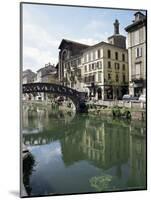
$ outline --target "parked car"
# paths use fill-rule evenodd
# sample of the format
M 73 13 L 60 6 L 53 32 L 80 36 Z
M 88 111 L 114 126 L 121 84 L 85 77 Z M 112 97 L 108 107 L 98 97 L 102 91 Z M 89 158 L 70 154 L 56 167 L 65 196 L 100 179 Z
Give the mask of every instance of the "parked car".
M 140 94 L 139 101 L 144 102 L 146 102 L 146 95 L 142 94 L 141 96 Z
M 128 101 L 138 101 L 139 98 L 128 94 L 127 94 L 123 96 L 122 100 L 130 102 Z

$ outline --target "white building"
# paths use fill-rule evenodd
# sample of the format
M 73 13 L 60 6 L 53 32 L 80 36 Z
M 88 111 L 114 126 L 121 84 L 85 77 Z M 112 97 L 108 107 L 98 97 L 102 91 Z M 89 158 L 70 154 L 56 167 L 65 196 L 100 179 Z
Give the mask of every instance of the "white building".
M 143 13 L 139 12 L 137 12 L 133 15 L 135 16 L 134 22 L 133 20 L 132 24 L 128 25 L 125 29 L 128 33 L 128 48 L 129 66 L 129 92 L 130 94 L 135 96 L 139 96 L 146 93 L 146 17 Z

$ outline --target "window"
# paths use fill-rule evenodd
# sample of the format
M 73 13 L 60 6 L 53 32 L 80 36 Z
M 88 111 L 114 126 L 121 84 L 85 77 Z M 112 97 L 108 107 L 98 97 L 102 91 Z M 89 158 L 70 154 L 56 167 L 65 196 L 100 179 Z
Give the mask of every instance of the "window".
M 100 61 L 101 62 L 97 62 L 96 65 L 96 69 L 102 69 L 102 62 Z
M 95 69 L 94 62 L 92 65 L 92 70 L 94 70 Z
M 97 54 L 98 59 L 101 57 L 100 50 L 99 51 L 98 49 Z
M 108 58 L 111 58 L 111 52 L 112 51 L 108 50 Z
M 93 60 L 95 60 L 95 51 L 93 51 Z
M 126 78 L 124 73 L 123 75 L 123 80 L 124 84 L 126 82 Z
M 111 63 L 112 62 L 108 61 L 108 68 L 111 68 Z
M 102 73 L 100 72 L 98 72 L 98 82 L 102 82 Z
M 125 61 L 125 54 L 122 54 L 122 61 Z
M 139 43 L 139 30 L 138 30 L 134 32 L 134 45 L 140 44 Z
M 93 52 L 91 52 L 91 62 L 93 59 Z
M 137 58 L 142 56 L 142 48 L 139 47 L 135 49 L 135 54 L 136 58 Z
M 108 80 L 111 80 L 111 74 L 108 74 Z
M 116 75 L 116 82 L 118 82 L 119 81 L 119 77 L 117 73 Z
M 85 72 L 87 72 L 87 65 L 85 65 L 84 68 L 85 68 Z
M 91 64 L 89 64 L 89 71 L 91 71 Z
M 93 80 L 95 83 L 96 79 L 96 73 L 93 73 Z
M 99 64 L 99 68 L 102 69 L 102 62 L 100 60 Z
M 118 52 L 115 52 L 115 59 L 118 60 Z
M 141 65 L 140 64 L 136 64 L 135 67 L 135 69 L 136 79 L 137 77 L 139 80 L 141 72 L 140 68 L 141 70 Z
M 90 74 L 88 78 L 87 76 L 88 79 L 87 82 L 94 82 L 95 80 L 95 75 L 94 74 Z
M 84 55 L 84 62 L 86 62 L 86 55 Z
M 88 62 L 88 59 L 89 55 L 87 53 L 86 58 L 86 62 Z
M 114 65 L 116 70 L 119 70 L 120 68 L 120 64 L 119 63 L 115 63 Z
M 123 71 L 125 71 L 125 65 L 124 63 L 122 67 Z
M 91 59 L 91 54 L 89 52 L 88 57 L 88 61 L 92 60 Z

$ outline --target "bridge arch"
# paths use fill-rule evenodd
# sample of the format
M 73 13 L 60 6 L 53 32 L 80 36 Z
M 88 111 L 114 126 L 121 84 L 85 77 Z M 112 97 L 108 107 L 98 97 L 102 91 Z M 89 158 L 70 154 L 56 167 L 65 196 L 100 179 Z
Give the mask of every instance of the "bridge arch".
M 79 112 L 85 112 L 87 111 L 85 103 L 85 94 L 84 92 L 80 92 L 71 88 L 61 85 L 50 83 L 43 83 L 39 82 L 41 83 L 31 83 L 23 84 L 22 86 L 22 90 L 23 94 L 28 93 L 36 93 L 40 92 L 56 94 L 68 97 L 72 100 L 76 108 L 76 111 Z

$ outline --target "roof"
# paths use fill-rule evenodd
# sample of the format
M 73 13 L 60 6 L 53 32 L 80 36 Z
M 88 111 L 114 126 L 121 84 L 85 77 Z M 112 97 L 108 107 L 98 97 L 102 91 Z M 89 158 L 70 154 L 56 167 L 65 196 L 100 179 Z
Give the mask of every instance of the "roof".
M 141 28 L 141 27 L 146 25 L 146 21 L 147 21 L 145 14 L 144 16 L 141 12 L 137 12 L 133 15 L 137 15 L 138 13 L 143 15 L 144 17 L 142 19 L 135 21 L 133 21 L 133 23 L 129 25 L 126 27 L 125 26 L 125 31 L 130 32 L 139 28 Z
M 127 49 L 119 47 L 113 44 L 102 41 L 101 42 L 89 47 L 88 48 L 83 50 L 83 52 L 87 51 L 98 46 L 101 46 L 106 45 L 114 47 L 120 49 L 126 50 L 127 52 Z
M 70 40 L 66 39 L 62 39 L 62 40 L 58 48 L 59 49 L 61 49 L 61 47 L 63 44 L 64 43 L 69 43 L 77 46 L 81 48 L 86 48 L 90 46 L 85 44 L 84 44 Z
M 23 72 L 23 77 L 27 77 L 25 76 L 31 77 L 35 77 L 36 76 L 36 72 L 35 74 L 32 70 L 28 69 L 24 71 Z
M 139 14 L 143 16 L 145 16 L 142 12 L 138 11 L 135 13 L 134 12 L 134 16 L 138 15 Z
M 46 67 L 41 68 L 38 70 L 36 71 L 39 72 L 41 71 L 42 74 L 40 75 L 44 76 L 50 74 L 54 74 L 57 70 L 55 66 L 49 64 L 45 66 Z
M 115 34 L 107 38 L 109 39 L 113 37 L 120 37 L 127 38 L 123 35 L 117 34 Z

